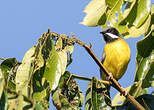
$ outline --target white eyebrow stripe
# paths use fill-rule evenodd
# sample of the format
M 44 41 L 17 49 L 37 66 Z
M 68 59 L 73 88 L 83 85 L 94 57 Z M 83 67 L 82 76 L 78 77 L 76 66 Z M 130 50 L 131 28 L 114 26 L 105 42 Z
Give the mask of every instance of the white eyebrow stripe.
M 104 33 L 106 34 L 113 38 L 118 38 L 120 37 L 111 33 Z

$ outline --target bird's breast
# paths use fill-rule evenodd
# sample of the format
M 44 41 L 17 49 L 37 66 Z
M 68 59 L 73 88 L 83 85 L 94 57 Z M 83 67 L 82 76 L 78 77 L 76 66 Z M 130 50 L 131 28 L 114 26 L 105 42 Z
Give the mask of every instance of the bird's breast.
M 105 59 L 103 64 L 108 71 L 112 73 L 114 78 L 119 79 L 122 77 L 125 72 L 127 68 L 128 62 L 129 64 L 130 56 L 130 49 L 127 43 L 122 39 L 119 39 L 111 43 L 107 43 L 104 48 L 105 56 L 106 54 Z

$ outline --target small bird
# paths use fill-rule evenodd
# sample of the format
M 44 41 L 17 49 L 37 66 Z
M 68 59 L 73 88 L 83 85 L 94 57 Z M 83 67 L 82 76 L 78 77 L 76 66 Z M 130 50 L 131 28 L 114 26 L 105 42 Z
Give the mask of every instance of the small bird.
M 126 71 L 128 64 L 130 60 L 130 50 L 129 45 L 125 42 L 116 28 L 112 27 L 105 27 L 107 28 L 103 28 L 103 29 L 100 33 L 102 34 L 104 39 L 106 43 L 106 45 L 104 47 L 104 51 L 102 57 L 102 62 L 103 66 L 108 70 L 106 71 L 109 71 L 112 76 L 113 77 L 117 80 L 118 80 L 123 76 Z M 102 72 L 104 71 L 100 70 L 101 77 L 103 80 L 107 80 L 109 78 Z

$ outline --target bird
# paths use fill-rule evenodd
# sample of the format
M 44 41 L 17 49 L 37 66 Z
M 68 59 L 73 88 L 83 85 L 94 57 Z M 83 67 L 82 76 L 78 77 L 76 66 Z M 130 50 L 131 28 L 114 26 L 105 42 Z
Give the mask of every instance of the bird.
M 108 80 L 109 77 L 112 77 L 116 79 L 117 80 L 119 80 L 124 74 L 125 73 L 128 66 L 129 60 L 130 62 L 131 53 L 129 45 L 128 45 L 122 37 L 117 29 L 113 27 L 105 27 L 105 29 L 104 27 L 100 33 L 104 36 L 103 37 L 106 43 L 104 47 L 102 58 L 101 62 L 106 69 L 110 74 L 112 76 L 107 77 L 105 73 L 104 75 L 104 73 L 100 68 L 100 75 L 102 80 Z

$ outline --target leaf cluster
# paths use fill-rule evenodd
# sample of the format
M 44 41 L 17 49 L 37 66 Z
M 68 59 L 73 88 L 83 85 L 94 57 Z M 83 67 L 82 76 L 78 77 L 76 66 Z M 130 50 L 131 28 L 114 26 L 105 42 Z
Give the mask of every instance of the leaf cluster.
M 74 43 L 62 38 L 66 37 L 69 37 L 63 34 L 61 35 L 48 31 L 43 34 L 41 38 L 39 38 L 37 45 L 29 49 L 24 56 L 22 62 L 18 62 L 15 58 L 12 58 L 4 59 L 0 66 L 0 98 L 1 102 L 0 105 L 1 109 L 11 109 L 9 110 L 16 109 L 48 109 L 49 107 L 49 102 L 50 92 L 56 89 L 58 85 L 60 78 L 64 73 L 67 66 L 72 62 L 72 58 L 71 56 L 73 51 L 73 47 Z
M 86 14 L 86 15 L 81 23 L 87 26 L 99 26 L 103 27 L 112 26 L 116 28 L 125 38 L 134 37 L 138 37 L 142 35 L 147 32 L 148 28 L 150 25 L 152 21 L 151 16 L 152 18 L 151 9 L 151 0 L 92 0 L 86 7 L 84 11 Z

